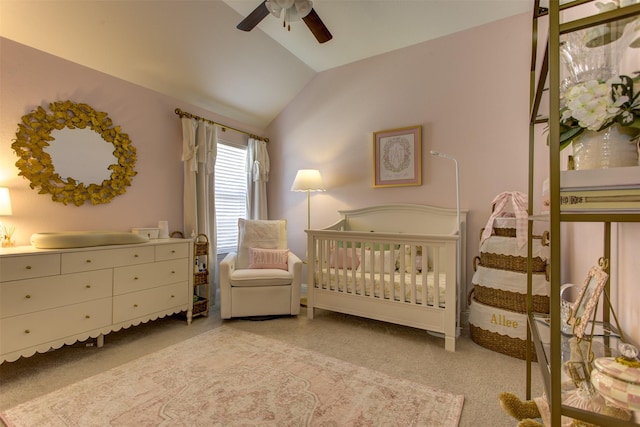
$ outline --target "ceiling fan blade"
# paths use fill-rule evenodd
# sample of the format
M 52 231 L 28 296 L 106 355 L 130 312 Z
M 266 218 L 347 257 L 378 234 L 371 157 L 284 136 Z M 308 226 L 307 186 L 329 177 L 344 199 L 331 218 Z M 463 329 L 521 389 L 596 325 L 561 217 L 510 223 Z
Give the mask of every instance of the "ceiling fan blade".
M 313 8 L 309 14 L 302 18 L 305 23 L 316 38 L 319 43 L 324 43 L 332 39 L 332 35 L 331 34 L 314 9 Z
M 250 31 L 262 21 L 269 13 L 266 4 L 266 0 L 265 0 L 244 19 L 237 25 L 237 29 L 245 31 Z

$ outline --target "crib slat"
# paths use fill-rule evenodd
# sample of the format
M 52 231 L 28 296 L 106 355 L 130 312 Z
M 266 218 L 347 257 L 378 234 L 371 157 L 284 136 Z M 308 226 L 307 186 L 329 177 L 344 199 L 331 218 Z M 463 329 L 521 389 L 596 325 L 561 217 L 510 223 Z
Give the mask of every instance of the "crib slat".
M 418 252 L 416 249 L 416 245 L 411 245 L 411 260 L 408 262 L 411 266 L 411 304 L 415 304 L 417 296 L 416 295 L 417 288 L 416 285 L 416 256 L 418 256 Z
M 434 282 L 433 289 L 433 307 L 440 307 L 440 251 L 442 250 L 441 246 L 434 249 L 433 260 L 433 284 Z

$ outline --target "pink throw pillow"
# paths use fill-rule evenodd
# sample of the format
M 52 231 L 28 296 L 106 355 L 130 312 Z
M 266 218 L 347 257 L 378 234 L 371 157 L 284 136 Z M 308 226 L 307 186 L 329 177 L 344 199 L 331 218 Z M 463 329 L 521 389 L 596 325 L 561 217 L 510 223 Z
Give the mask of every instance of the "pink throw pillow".
M 289 249 L 273 249 L 249 248 L 249 269 L 277 269 L 288 270 L 288 263 Z
M 330 264 L 331 268 L 336 268 L 357 269 L 360 263 L 358 255 L 353 258 L 351 249 L 338 248 L 336 253 L 335 249 L 331 249 L 330 260 Z M 346 252 L 346 262 L 345 260 L 344 255 Z

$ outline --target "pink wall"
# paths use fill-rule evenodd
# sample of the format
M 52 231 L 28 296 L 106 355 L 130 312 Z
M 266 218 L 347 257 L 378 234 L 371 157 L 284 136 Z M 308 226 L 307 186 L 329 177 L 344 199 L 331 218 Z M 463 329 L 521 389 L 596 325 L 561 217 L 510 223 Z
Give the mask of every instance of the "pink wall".
M 469 282 L 473 273 L 471 259 L 478 253 L 478 236 L 490 213 L 492 197 L 504 191 L 527 191 L 530 30 L 530 15 L 525 14 L 320 73 L 265 131 L 252 128 L 144 88 L 7 40 L 0 37 L 0 186 L 10 187 L 15 215 L 0 220 L 15 225 L 18 244 L 28 244 L 31 233 L 43 231 L 82 230 L 126 230 L 157 225 L 158 219 L 169 220 L 170 230 L 182 229 L 182 166 L 180 160 L 181 130 L 175 107 L 262 135 L 270 136 L 271 177 L 268 185 L 270 218 L 288 218 L 291 249 L 303 257 L 305 252 L 306 194 L 289 192 L 298 168 L 319 168 L 329 191 L 312 194 L 312 227 L 318 228 L 338 220 L 337 210 L 396 202 L 429 204 L 447 207 L 455 207 L 455 180 L 453 163 L 427 154 L 433 149 L 455 156 L 460 164 L 461 206 L 469 211 L 467 271 Z M 29 188 L 29 182 L 17 175 L 15 152 L 10 148 L 20 117 L 57 99 L 88 103 L 98 111 L 105 111 L 127 133 L 138 150 L 137 175 L 125 194 L 104 205 L 65 206 Z M 411 125 L 423 126 L 423 186 L 372 189 L 372 132 Z M 640 318 L 640 296 L 635 287 L 640 268 L 634 257 L 624 257 L 615 272 L 622 279 L 617 298 L 623 325 L 637 325 Z M 592 249 L 586 257 L 578 248 L 590 240 L 583 237 L 601 232 L 596 228 L 573 232 L 583 240 L 567 249 L 576 266 L 565 279 L 580 283 L 598 249 Z M 625 254 L 637 254 L 637 238 L 640 224 L 624 224 L 618 244 Z M 536 200 L 546 173 L 546 147 L 537 147 Z M 629 333 L 640 342 L 640 330 L 636 328 Z
M 270 218 L 288 218 L 290 247 L 301 256 L 305 255 L 307 210 L 306 195 L 289 191 L 297 170 L 303 168 L 320 169 L 328 192 L 311 194 L 311 228 L 320 228 L 339 220 L 338 210 L 390 203 L 418 203 L 454 208 L 456 204 L 454 162 L 430 156 L 429 151 L 434 150 L 453 155 L 459 162 L 462 209 L 469 209 L 467 235 L 467 288 L 471 290 L 472 260 L 478 253 L 479 235 L 491 212 L 491 200 L 503 191 L 528 191 L 528 148 L 529 80 L 531 41 L 531 14 L 523 14 L 490 24 L 320 73 L 268 128 L 273 143 L 269 145 L 272 164 L 269 187 Z M 423 132 L 423 185 L 418 187 L 372 188 L 372 132 L 421 124 Z M 629 326 L 638 324 L 640 317 L 640 294 L 634 290 L 640 268 L 634 256 L 640 224 L 621 224 L 620 238 L 614 242 L 614 252 L 620 245 L 622 255 L 614 269 L 614 298 L 623 327 L 636 342 L 640 342 L 640 329 Z M 602 255 L 602 227 L 598 224 L 571 224 L 563 243 L 563 282 L 582 283 L 590 266 Z M 538 126 L 535 151 L 534 206 L 539 212 L 542 183 L 548 176 L 548 151 L 543 126 Z M 536 223 L 537 229 L 548 229 L 548 223 Z
M 5 223 L 15 225 L 17 244 L 29 244 L 30 234 L 47 231 L 98 230 L 129 231 L 133 227 L 156 227 L 159 220 L 168 220 L 170 231 L 182 229 L 182 195 L 181 128 L 180 119 L 174 112 L 176 107 L 235 127 L 247 128 L 231 120 L 144 88 L 0 37 L 1 64 L 0 68 L 0 186 L 10 187 L 14 216 L 0 219 Z M 47 107 L 49 102 L 68 100 L 86 103 L 98 111 L 107 112 L 115 124 L 128 134 L 137 151 L 136 175 L 126 193 L 113 199 L 110 204 L 77 206 L 53 202 L 49 195 L 41 195 L 29 188 L 29 181 L 17 175 L 19 171 L 15 166 L 17 158 L 11 147 L 21 117 L 39 106 Z M 246 128 L 251 132 L 262 135 L 264 130 Z
M 431 156 L 428 151 L 435 150 L 457 157 L 460 171 L 461 207 L 469 210 L 467 271 L 471 271 L 471 260 L 478 252 L 478 237 L 491 212 L 491 200 L 502 191 L 527 191 L 528 145 L 528 109 L 530 45 L 530 17 L 525 14 L 320 73 L 270 126 L 272 167 L 269 190 L 270 216 L 288 218 L 291 247 L 302 256 L 305 252 L 306 195 L 289 191 L 298 168 L 317 168 L 322 172 L 328 192 L 312 194 L 312 227 L 322 227 L 338 219 L 338 210 L 397 202 L 426 204 L 455 208 L 455 170 L 453 161 Z M 372 188 L 372 134 L 376 131 L 421 124 L 423 135 L 423 185 L 418 187 Z

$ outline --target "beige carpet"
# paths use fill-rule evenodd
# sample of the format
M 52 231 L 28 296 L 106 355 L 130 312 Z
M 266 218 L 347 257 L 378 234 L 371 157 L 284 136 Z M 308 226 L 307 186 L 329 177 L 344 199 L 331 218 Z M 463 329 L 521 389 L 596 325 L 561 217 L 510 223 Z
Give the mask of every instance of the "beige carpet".
M 463 406 L 463 397 L 410 381 L 399 379 L 276 340 L 224 326 L 78 382 L 0 413 L 7 426 L 130 426 L 221 425 L 326 426 L 330 425 L 351 426 L 397 425 L 404 426 L 457 426 Z

